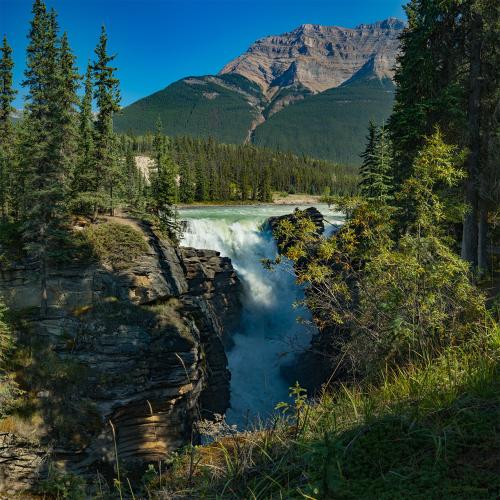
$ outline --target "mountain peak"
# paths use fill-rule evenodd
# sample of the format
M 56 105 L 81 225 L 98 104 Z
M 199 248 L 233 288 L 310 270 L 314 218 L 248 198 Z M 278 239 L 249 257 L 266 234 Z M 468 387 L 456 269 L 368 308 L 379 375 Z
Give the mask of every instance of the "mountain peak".
M 327 26 L 316 24 L 302 24 L 292 31 L 279 35 L 273 35 L 259 39 L 243 54 L 226 65 L 218 74 L 238 74 L 258 84 L 266 95 L 275 94 L 281 87 L 293 85 L 303 87 L 314 93 L 338 86 L 350 79 L 368 63 L 372 62 L 374 75 L 380 78 L 392 78 L 396 54 L 399 44 L 399 34 L 406 24 L 397 18 L 389 18 L 370 24 L 362 24 L 354 28 L 345 28 L 337 26 Z
M 356 27 L 356 29 L 374 29 L 391 30 L 395 30 L 399 31 L 404 29 L 406 25 L 404 21 L 398 18 L 394 17 L 389 17 L 387 19 L 368 24 L 361 24 Z

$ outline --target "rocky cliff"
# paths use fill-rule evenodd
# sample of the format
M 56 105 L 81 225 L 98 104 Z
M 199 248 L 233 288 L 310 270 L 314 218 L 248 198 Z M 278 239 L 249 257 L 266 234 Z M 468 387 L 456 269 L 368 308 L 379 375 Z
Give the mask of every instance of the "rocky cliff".
M 274 94 L 281 88 L 293 85 L 307 89 L 315 93 L 336 87 L 368 69 L 380 79 L 392 78 L 399 42 L 398 38 L 405 24 L 394 17 L 372 24 L 363 24 L 352 29 L 335 26 L 326 26 L 305 24 L 288 33 L 262 38 L 251 45 L 247 52 L 230 62 L 221 70 L 220 74 L 238 74 L 258 84 L 266 95 Z
M 224 344 L 229 342 L 228 333 L 239 317 L 239 283 L 229 260 L 212 251 L 175 247 L 158 236 L 150 226 L 141 226 L 147 250 L 119 271 L 99 262 L 53 266 L 49 278 L 49 311 L 46 317 L 39 317 L 39 279 L 33 265 L 25 261 L 2 267 L 0 275 L 0 290 L 12 311 L 21 319 L 18 323 L 18 347 L 14 355 L 18 369 L 16 377 L 25 394 L 21 397 L 23 408 L 0 422 L 0 492 L 9 495 L 28 487 L 45 475 L 50 463 L 63 470 L 82 474 L 111 473 L 115 458 L 114 442 L 120 461 L 127 463 L 158 461 L 175 449 L 193 439 L 192 423 L 201 416 L 225 412 L 229 403 L 229 379 Z

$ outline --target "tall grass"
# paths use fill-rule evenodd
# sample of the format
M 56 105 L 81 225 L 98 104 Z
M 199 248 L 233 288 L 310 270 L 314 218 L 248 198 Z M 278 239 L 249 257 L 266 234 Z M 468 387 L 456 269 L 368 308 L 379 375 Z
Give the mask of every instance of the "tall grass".
M 300 414 L 278 418 L 271 427 L 226 436 L 209 445 L 195 448 L 195 469 L 189 482 L 185 480 L 188 457 L 181 458 L 171 470 L 152 486 L 157 498 L 322 498 L 495 498 L 500 492 L 500 333 L 497 325 L 492 325 L 484 337 L 461 347 L 449 348 L 433 361 L 429 360 L 402 369 L 382 371 L 377 384 L 342 386 L 301 407 Z

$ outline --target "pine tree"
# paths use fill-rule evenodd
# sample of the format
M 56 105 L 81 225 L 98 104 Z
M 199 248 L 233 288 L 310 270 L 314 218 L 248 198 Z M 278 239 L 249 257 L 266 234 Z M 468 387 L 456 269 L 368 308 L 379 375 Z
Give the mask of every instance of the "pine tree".
M 58 125 L 55 131 L 58 134 L 57 141 L 60 145 L 61 159 L 65 173 L 65 177 L 69 180 L 72 176 L 77 158 L 78 148 L 77 141 L 78 119 L 77 106 L 79 100 L 76 93 L 79 85 L 79 81 L 80 77 L 75 66 L 75 57 L 70 48 L 68 38 L 66 32 L 61 37 L 58 61 L 58 92 L 57 98 L 59 116 Z M 64 187 L 71 192 L 71 187 L 68 181 Z M 68 193 L 66 190 L 65 195 L 67 199 L 66 202 L 70 203 Z
M 200 156 L 197 161 L 196 168 L 196 195 L 195 197 L 197 201 L 204 201 L 208 200 L 209 195 L 207 174 L 206 170 L 204 166 L 204 159 Z
M 97 217 L 98 210 L 107 206 L 112 211 L 111 201 L 116 181 L 116 171 L 115 141 L 113 129 L 113 115 L 119 111 L 120 95 L 118 86 L 119 82 L 115 75 L 116 68 L 109 65 L 116 58 L 107 54 L 107 35 L 103 25 L 99 42 L 95 50 L 96 58 L 93 67 L 93 73 L 95 81 L 95 91 L 94 95 L 98 109 L 97 118 L 95 124 L 95 136 L 94 140 L 95 154 L 95 171 L 93 188 L 96 196 L 96 202 L 94 208 L 94 217 Z
M 11 115 L 14 110 L 12 105 L 16 92 L 12 87 L 13 79 L 13 69 L 12 50 L 8 44 L 6 36 L 4 36 L 1 50 L 0 67 L 0 211 L 2 220 L 6 220 L 9 214 L 9 203 L 12 196 L 11 188 L 11 184 L 13 180 L 13 145 L 14 134 L 11 119 Z
M 401 37 L 401 47 L 395 78 L 397 87 L 394 111 L 389 121 L 394 150 L 394 175 L 398 183 L 411 176 L 414 157 L 437 125 L 441 129 L 446 140 L 470 150 L 466 163 L 468 176 L 464 183 L 465 202 L 468 206 L 463 223 L 461 254 L 473 267 L 486 267 L 486 243 L 488 231 L 488 213 L 498 202 L 499 195 L 495 188 L 496 152 L 490 150 L 496 143 L 490 139 L 495 125 L 495 112 L 498 102 L 499 71 L 498 40 L 500 36 L 500 8 L 497 0 L 475 0 L 465 1 L 411 0 L 407 6 L 408 26 Z
M 436 124 L 450 140 L 455 141 L 464 125 L 463 100 L 464 92 L 461 80 L 464 39 L 462 28 L 465 2 L 454 0 L 443 2 L 436 0 L 411 0 L 405 8 L 408 19 L 408 26 L 401 36 L 401 45 L 395 77 L 397 86 L 394 110 L 389 122 L 389 126 L 394 147 L 395 165 L 394 175 L 399 184 L 412 174 L 411 170 L 414 158 L 424 143 L 426 137 L 432 134 Z
M 177 240 L 179 230 L 177 220 L 177 214 L 175 206 L 178 200 L 178 187 L 177 183 L 178 173 L 178 167 L 173 161 L 167 147 L 167 141 L 162 132 L 162 126 L 160 118 L 158 118 L 156 129 L 156 133 L 153 141 L 156 167 L 156 172 L 152 175 L 151 184 L 151 189 L 152 207 L 154 215 L 158 217 L 162 228 L 172 239 Z
M 92 112 L 93 90 L 92 67 L 89 61 L 84 82 L 84 94 L 80 102 L 80 106 L 78 130 L 78 159 L 73 174 L 73 179 L 72 186 L 74 201 L 73 208 L 77 213 L 92 214 L 97 202 L 94 189 L 95 185 L 95 155 L 93 134 L 94 132 L 94 123 Z
M 33 255 L 38 259 L 41 279 L 41 315 L 47 314 L 47 279 L 49 262 L 52 252 L 57 251 L 67 209 L 66 189 L 68 184 L 68 165 L 71 160 L 65 150 L 65 141 L 68 137 L 68 115 L 73 97 L 68 97 L 70 92 L 64 85 L 66 75 L 62 75 L 63 68 L 60 49 L 58 45 L 58 29 L 55 11 L 48 13 L 42 0 L 35 0 L 27 51 L 27 67 L 23 84 L 28 88 L 25 119 L 26 123 L 23 150 L 23 174 L 26 178 L 24 213 L 24 237 Z
M 143 185 L 142 174 L 137 167 L 135 157 L 132 149 L 130 146 L 126 151 L 124 163 L 125 167 L 125 173 L 124 178 L 125 186 L 124 190 L 125 192 L 125 198 L 128 204 L 134 208 L 139 209 L 141 205 L 143 192 Z
M 180 202 L 189 204 L 194 202 L 195 198 L 196 190 L 196 184 L 193 166 L 190 161 L 186 160 L 185 159 L 180 176 L 179 195 Z
M 368 178 L 371 172 L 375 170 L 375 151 L 377 140 L 377 127 L 373 121 L 369 121 L 368 134 L 366 138 L 366 147 L 364 152 L 360 155 L 363 161 L 359 171 L 360 177 L 361 177 L 360 184 L 361 193 L 366 196 L 366 193 Z
M 269 167 L 265 167 L 261 173 L 261 179 L 259 189 L 259 201 L 264 202 L 272 202 L 272 196 L 270 180 L 271 179 Z
M 372 123 L 369 124 L 369 133 L 367 139 L 367 146 L 362 156 L 364 160 L 360 172 L 361 179 L 360 184 L 360 188 L 362 196 L 370 201 L 377 201 L 386 204 L 391 200 L 391 193 L 393 189 L 393 179 L 391 174 L 392 168 L 392 158 L 390 141 L 387 129 L 383 126 L 378 128 Z

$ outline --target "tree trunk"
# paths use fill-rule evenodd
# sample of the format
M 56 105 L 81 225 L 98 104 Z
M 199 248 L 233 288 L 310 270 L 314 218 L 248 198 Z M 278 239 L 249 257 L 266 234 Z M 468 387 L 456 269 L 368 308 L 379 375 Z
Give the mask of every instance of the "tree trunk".
M 480 201 L 479 204 L 478 239 L 478 264 L 479 272 L 486 272 L 488 268 L 487 238 L 487 229 L 488 231 L 487 222 L 488 212 L 485 201 Z
M 478 265 L 478 190 L 479 184 L 481 137 L 480 133 L 481 119 L 481 52 L 482 42 L 481 38 L 482 18 L 477 12 L 471 12 L 471 21 L 469 35 L 469 97 L 468 112 L 469 144 L 470 152 L 468 160 L 468 179 L 466 185 L 465 201 L 469 206 L 469 210 L 464 219 L 461 257 L 475 267 Z
M 466 185 L 466 201 L 468 205 L 468 211 L 464 217 L 463 226 L 461 257 L 468 262 L 474 267 L 478 265 L 477 258 L 478 230 L 477 190 L 472 179 L 468 178 Z

